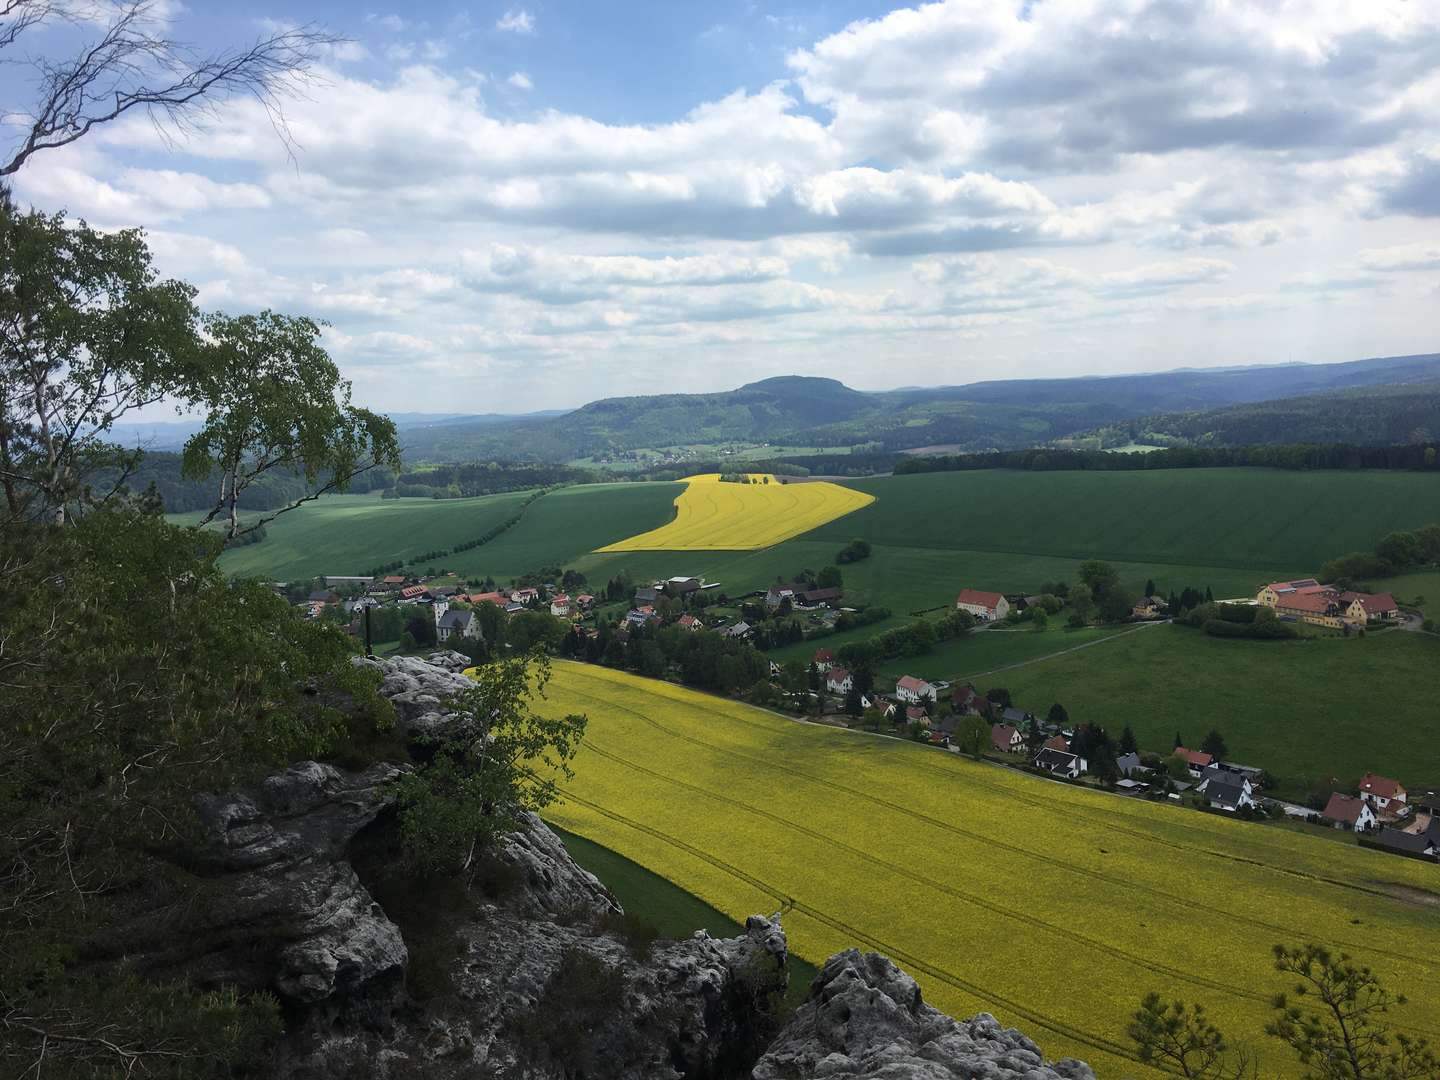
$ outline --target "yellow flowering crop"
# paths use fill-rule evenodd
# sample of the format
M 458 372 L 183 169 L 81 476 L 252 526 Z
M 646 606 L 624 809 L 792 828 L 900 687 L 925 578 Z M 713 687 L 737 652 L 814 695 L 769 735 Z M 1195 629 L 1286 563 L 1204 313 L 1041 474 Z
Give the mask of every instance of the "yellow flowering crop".
M 769 474 L 749 474 L 755 483 L 722 482 L 719 474 L 702 474 L 686 478 L 686 489 L 675 499 L 676 518 L 668 524 L 599 549 L 604 552 L 652 550 L 750 550 L 768 547 L 809 531 L 875 501 L 871 495 L 828 482 L 782 483 Z
M 1440 896 L 1437 867 L 1281 829 L 1071 787 L 981 764 L 914 743 L 805 724 L 741 704 L 594 666 L 557 662 L 545 707 L 589 714 L 589 728 L 562 800 L 546 817 L 657 872 L 736 919 L 781 909 L 793 952 L 816 963 L 848 945 L 885 952 L 920 981 L 928 1001 L 958 1016 L 985 1010 L 1028 1033 L 1051 1056 L 1081 1056 L 1103 1077 L 1159 1077 L 1133 1059 L 1124 1027 L 1147 990 L 1201 1003 L 1230 1039 L 1260 1054 L 1260 1076 L 1294 1077 L 1300 1070 L 1287 1048 L 1263 1035 L 1270 994 L 1288 988 L 1271 968 L 1271 944 L 1315 940 L 1351 954 L 1412 1000 L 1393 1017 L 1414 1032 L 1440 1038 L 1440 987 L 1432 961 L 1440 947 L 1440 920 L 1426 899 Z

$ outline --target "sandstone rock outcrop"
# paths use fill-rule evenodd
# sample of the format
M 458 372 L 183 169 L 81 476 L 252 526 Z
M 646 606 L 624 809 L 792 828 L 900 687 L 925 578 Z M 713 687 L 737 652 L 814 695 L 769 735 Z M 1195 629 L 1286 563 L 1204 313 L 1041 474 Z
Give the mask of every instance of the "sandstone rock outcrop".
M 754 1067 L 753 1080 L 797 1080 L 810 1077 L 883 1078 L 887 1080 L 1094 1080 L 1094 1074 L 1086 1064 L 1068 1058 L 1048 1065 L 1037 1045 L 1018 1031 L 1004 1027 L 992 1016 L 984 1013 L 959 1021 L 924 1003 L 918 984 L 884 956 L 849 949 L 830 958 L 812 984 L 810 994 Z

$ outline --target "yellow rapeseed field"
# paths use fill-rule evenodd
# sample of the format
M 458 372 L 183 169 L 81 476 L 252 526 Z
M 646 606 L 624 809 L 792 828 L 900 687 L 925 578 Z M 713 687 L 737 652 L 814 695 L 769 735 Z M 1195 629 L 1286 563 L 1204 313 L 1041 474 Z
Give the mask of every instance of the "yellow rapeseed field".
M 969 761 L 921 745 L 795 722 L 758 709 L 594 666 L 558 663 L 548 691 L 549 708 L 587 712 L 591 723 L 563 802 L 546 811 L 550 820 L 647 866 L 734 918 L 782 909 L 793 951 L 812 962 L 850 945 L 886 952 L 920 981 L 929 1001 L 959 1016 L 986 1010 L 1025 1030 L 1051 1056 L 1082 1056 L 1102 1078 L 1159 1076 L 1132 1059 L 1124 1024 L 1144 993 L 1153 989 L 1203 1004 L 1232 1039 L 1260 1052 L 1262 1077 L 1299 1075 L 1288 1049 L 1262 1034 L 1269 994 L 1284 988 L 1269 963 L 1271 944 L 1317 940 L 1350 953 L 1412 999 L 1394 1018 L 1412 1030 L 1439 1039 L 1440 871 L 1436 867 L 1279 829 L 1065 786 Z
M 720 474 L 701 474 L 686 478 L 686 489 L 675 499 L 676 518 L 666 525 L 599 549 L 603 552 L 655 550 L 749 550 L 765 548 L 804 533 L 875 501 L 873 496 L 829 482 L 781 483 L 770 474 L 748 474 L 758 482 L 747 484 L 720 481 Z

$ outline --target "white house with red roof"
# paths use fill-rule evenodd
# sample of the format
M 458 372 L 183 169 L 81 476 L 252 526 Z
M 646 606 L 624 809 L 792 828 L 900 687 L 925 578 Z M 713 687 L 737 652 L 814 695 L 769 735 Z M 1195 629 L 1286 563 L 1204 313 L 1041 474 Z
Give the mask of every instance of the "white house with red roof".
M 812 658 L 812 667 L 822 672 L 827 670 L 834 665 L 835 661 L 834 653 L 830 650 L 825 648 L 821 648 L 816 650 Z
M 559 618 L 568 618 L 572 613 L 572 603 L 570 597 L 564 593 L 560 593 L 552 598 L 550 605 L 550 612 L 552 616 Z
M 839 694 L 846 693 L 853 687 L 853 678 L 850 672 L 845 668 L 836 666 L 830 668 L 826 675 L 825 685 L 828 691 Z
M 937 690 L 935 686 L 927 681 L 916 677 L 906 675 L 897 680 L 895 693 L 896 697 L 906 702 L 915 703 L 926 701 L 935 701 L 937 697 Z
M 1340 793 L 1333 793 L 1321 814 L 1322 818 L 1334 824 L 1336 828 L 1349 828 L 1357 833 L 1371 830 L 1376 826 L 1377 818 L 1369 801 L 1364 798 L 1359 798 Z
M 703 628 L 703 624 L 701 620 L 686 612 L 677 621 L 677 625 L 683 629 L 694 632 Z
M 992 621 L 1004 618 L 1010 611 L 1009 603 L 1003 594 L 966 588 L 961 590 L 957 598 L 956 605 L 957 610 L 965 611 L 983 621 Z
M 1013 725 L 1001 723 L 992 725 L 991 732 L 992 744 L 995 749 L 1004 752 L 1010 752 L 1020 749 L 1024 744 L 1024 735 Z
M 1173 752 L 1173 756 L 1179 756 L 1185 761 L 1192 775 L 1197 778 L 1201 776 L 1206 768 L 1214 764 L 1214 758 L 1211 754 L 1201 751 L 1194 751 L 1179 745 Z
M 1392 808 L 1392 804 L 1396 804 L 1392 809 L 1397 810 L 1407 802 L 1407 792 L 1399 782 L 1390 778 L 1367 772 L 1361 780 L 1359 786 L 1361 795 L 1371 800 L 1377 808 L 1383 810 Z

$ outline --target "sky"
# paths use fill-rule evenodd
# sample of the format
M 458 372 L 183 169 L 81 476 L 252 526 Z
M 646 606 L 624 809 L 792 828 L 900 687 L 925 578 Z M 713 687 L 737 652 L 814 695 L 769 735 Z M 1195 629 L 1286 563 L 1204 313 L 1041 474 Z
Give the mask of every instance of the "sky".
M 255 101 L 225 103 L 190 134 L 162 130 L 137 116 L 34 159 L 13 179 L 19 200 L 111 228 L 143 226 L 161 272 L 196 284 L 203 308 L 237 313 L 267 308 L 326 321 L 325 342 L 364 405 L 396 411 L 512 412 L 571 407 L 603 396 L 720 390 L 781 373 L 829 376 L 861 389 L 1264 363 L 1331 361 L 1440 350 L 1440 4 L 1427 0 L 952 0 L 906 8 L 865 2 L 411 2 L 395 8 L 348 2 L 169 0 L 162 9 L 172 35 L 207 50 L 247 42 L 277 26 L 311 23 L 345 39 L 327 50 L 311 84 L 285 107 L 286 140 Z M 13 70 L 0 85 L 10 112 L 24 111 L 28 91 Z M 31 52 L 67 43 L 36 35 Z

